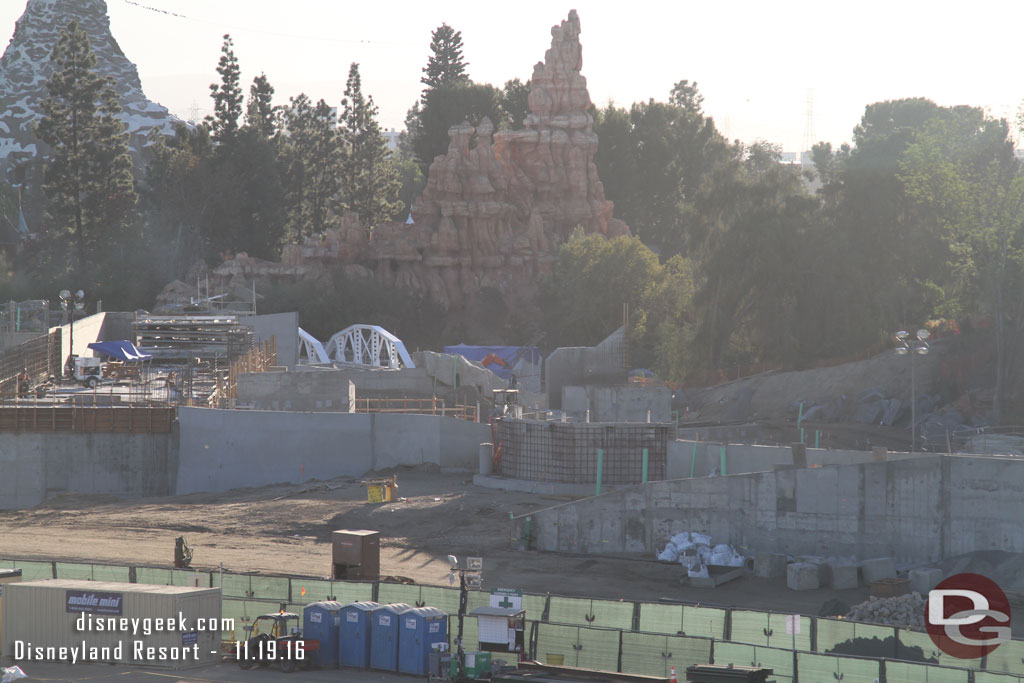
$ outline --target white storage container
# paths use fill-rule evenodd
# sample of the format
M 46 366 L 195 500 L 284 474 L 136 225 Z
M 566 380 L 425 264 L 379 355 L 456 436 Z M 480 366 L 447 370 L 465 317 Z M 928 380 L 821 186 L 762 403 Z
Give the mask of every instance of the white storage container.
M 78 662 L 95 661 L 174 669 L 220 662 L 221 620 L 221 589 L 74 580 L 45 580 L 4 585 L 2 608 L 2 649 L 5 657 L 17 664 L 44 661 Z

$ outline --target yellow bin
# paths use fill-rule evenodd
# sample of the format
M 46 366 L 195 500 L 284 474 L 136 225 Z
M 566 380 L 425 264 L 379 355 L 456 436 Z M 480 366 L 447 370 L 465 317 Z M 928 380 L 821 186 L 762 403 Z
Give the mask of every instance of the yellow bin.
M 392 502 L 392 484 L 369 484 L 367 488 L 368 492 L 368 502 L 375 503 Z

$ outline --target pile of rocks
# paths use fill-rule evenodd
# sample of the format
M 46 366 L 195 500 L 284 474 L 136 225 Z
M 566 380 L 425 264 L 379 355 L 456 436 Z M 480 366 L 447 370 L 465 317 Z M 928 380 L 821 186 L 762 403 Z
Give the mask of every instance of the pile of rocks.
M 894 626 L 915 627 L 925 627 L 924 620 L 926 601 L 919 593 L 913 592 L 901 596 L 889 598 L 879 598 L 872 596 L 867 601 L 854 606 L 845 619 L 852 621 Z

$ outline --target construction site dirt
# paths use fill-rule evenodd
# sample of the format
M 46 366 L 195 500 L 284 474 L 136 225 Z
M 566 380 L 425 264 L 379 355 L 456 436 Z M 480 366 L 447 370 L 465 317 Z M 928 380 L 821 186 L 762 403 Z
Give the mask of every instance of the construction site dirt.
M 448 585 L 447 554 L 481 556 L 484 560 L 484 590 L 496 587 L 516 588 L 533 593 L 640 601 L 666 600 L 816 615 L 824 601 L 837 597 L 851 605 L 865 600 L 869 589 L 788 591 L 784 581 L 745 577 L 712 589 L 680 585 L 684 570 L 679 564 L 656 561 L 653 557 L 601 557 L 521 551 L 510 537 L 509 513 L 517 515 L 571 500 L 567 497 L 494 490 L 473 485 L 471 473 L 440 472 L 435 466 L 399 469 L 397 499 L 388 503 L 367 503 L 367 491 L 358 478 L 238 490 L 223 493 L 126 500 L 105 496 L 60 496 L 30 510 L 0 511 L 0 559 L 59 559 L 68 561 L 172 567 L 175 539 L 183 535 L 194 550 L 193 568 L 215 570 L 221 565 L 229 571 L 328 577 L 331 568 L 331 532 L 340 529 L 371 529 L 381 531 L 381 575 L 407 578 L 424 585 Z

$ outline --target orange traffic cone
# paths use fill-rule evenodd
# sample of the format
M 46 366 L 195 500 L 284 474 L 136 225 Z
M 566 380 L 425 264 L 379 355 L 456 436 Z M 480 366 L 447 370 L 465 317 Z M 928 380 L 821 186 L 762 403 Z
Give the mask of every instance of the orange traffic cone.
M 671 669 L 669 681 L 671 683 L 678 683 L 678 680 L 675 671 L 674 666 L 671 666 Z

